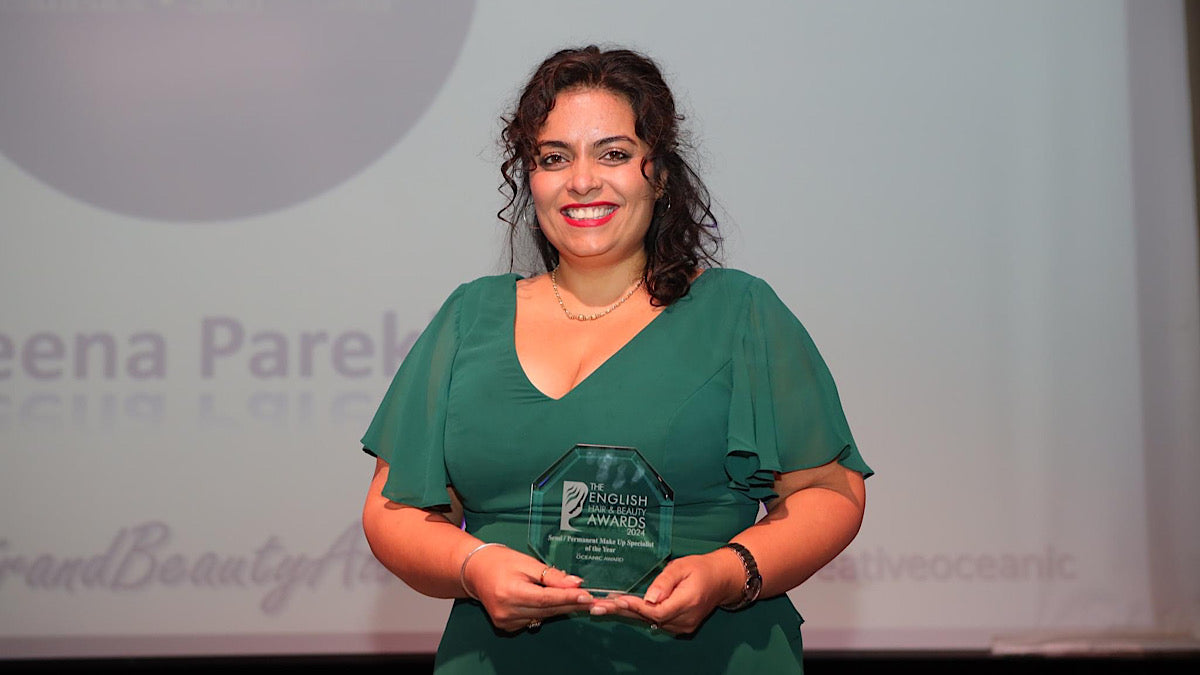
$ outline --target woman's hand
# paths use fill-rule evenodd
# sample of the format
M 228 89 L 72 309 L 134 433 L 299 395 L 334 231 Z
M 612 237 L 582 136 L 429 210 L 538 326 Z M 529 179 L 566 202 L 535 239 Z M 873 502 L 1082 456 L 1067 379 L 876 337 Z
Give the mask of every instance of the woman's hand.
M 762 577 L 761 599 L 787 592 L 802 583 L 844 549 L 855 536 L 862 521 L 865 504 L 863 476 L 832 461 L 821 466 L 778 474 L 774 483 L 776 498 L 767 503 L 767 514 L 733 539 L 751 550 Z M 747 578 L 740 559 L 731 549 L 722 547 L 708 554 L 682 557 L 671 562 L 649 587 L 644 598 L 629 596 L 612 596 L 596 602 L 593 614 L 613 613 L 639 618 L 670 632 L 683 634 L 694 632 L 717 606 L 738 603 Z
M 736 602 L 740 598 L 745 579 L 744 569 L 737 555 L 730 550 L 722 548 L 707 554 L 681 557 L 671 561 L 650 585 L 643 597 L 629 595 L 613 596 L 596 600 L 592 614 L 612 613 L 646 621 L 653 627 L 675 634 L 688 634 L 694 632 L 719 605 Z
M 471 595 L 482 602 L 494 624 L 503 630 L 518 631 L 549 616 L 590 609 L 595 599 L 580 588 L 581 579 L 548 567 L 533 557 L 496 545 L 480 548 L 481 541 L 461 528 L 463 508 L 454 489 L 448 491 L 449 510 L 445 512 L 394 503 L 381 494 L 390 470 L 387 463 L 377 459 L 375 475 L 364 506 L 363 527 L 373 554 L 383 565 L 415 590 L 432 597 L 453 598 Z
M 541 620 L 556 615 L 590 610 L 597 599 L 580 589 L 582 579 L 546 565 L 535 558 L 502 546 L 488 546 L 471 556 L 462 572 L 465 589 L 483 604 L 494 625 L 502 630 L 513 632 L 537 626 Z

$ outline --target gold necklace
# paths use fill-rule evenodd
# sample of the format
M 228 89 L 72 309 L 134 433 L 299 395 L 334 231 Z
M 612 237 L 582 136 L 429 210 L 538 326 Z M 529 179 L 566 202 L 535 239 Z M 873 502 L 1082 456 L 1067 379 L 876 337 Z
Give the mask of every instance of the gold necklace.
M 550 275 L 553 292 L 558 303 L 567 318 L 582 321 L 595 320 L 604 316 L 611 312 L 620 306 L 634 294 L 641 286 L 645 277 L 638 279 L 637 283 L 614 304 L 600 312 L 592 314 L 575 314 L 571 312 L 566 308 L 559 291 L 556 279 L 557 267 L 551 270 Z

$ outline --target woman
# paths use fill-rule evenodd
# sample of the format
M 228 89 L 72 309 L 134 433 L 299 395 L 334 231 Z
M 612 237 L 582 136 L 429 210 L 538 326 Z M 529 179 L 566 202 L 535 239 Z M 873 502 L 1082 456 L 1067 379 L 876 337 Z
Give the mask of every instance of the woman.
M 362 442 L 378 460 L 364 511 L 364 529 L 376 557 L 416 591 L 456 600 L 437 655 L 437 673 L 685 671 L 801 673 L 800 618 L 785 595 L 835 556 L 855 537 L 863 514 L 867 468 L 854 445 L 831 377 L 805 330 L 765 283 L 745 273 L 714 267 L 716 236 L 706 191 L 680 153 L 679 120 L 670 91 L 652 60 L 630 51 L 587 48 L 556 52 L 534 72 L 503 132 L 508 157 L 501 169 L 512 196 L 503 214 L 515 237 L 531 234 L 546 272 L 526 278 L 513 274 L 479 279 L 456 289 L 407 356 Z M 593 596 L 578 577 L 540 562 L 527 543 L 530 483 L 577 443 L 636 447 L 674 489 L 675 509 L 670 561 L 639 595 Z M 760 502 L 768 512 L 756 523 Z

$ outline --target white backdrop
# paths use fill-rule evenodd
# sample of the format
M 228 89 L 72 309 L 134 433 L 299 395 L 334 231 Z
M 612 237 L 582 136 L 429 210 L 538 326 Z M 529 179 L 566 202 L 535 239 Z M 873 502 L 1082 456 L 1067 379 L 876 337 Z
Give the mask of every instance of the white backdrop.
M 865 527 L 850 549 L 796 592 L 810 649 L 986 649 L 1014 633 L 1195 634 L 1200 624 L 1197 423 L 1200 395 L 1196 238 L 1182 13 L 1180 2 L 610 3 L 202 0 L 12 1 L 0 5 L 0 657 L 432 651 L 449 603 L 416 596 L 372 561 L 357 521 L 373 463 L 356 444 L 399 359 L 444 297 L 461 281 L 505 269 L 497 164 L 498 119 L 535 63 L 562 45 L 617 43 L 647 51 L 664 65 L 702 151 L 701 169 L 720 204 L 729 264 L 766 278 L 804 321 L 830 364 L 862 452 L 873 468 Z

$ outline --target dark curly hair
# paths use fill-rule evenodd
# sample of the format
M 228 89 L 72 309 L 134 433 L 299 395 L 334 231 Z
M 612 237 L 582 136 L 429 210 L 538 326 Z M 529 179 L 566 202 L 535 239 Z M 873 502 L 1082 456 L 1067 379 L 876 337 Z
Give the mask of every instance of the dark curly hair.
M 674 98 L 657 65 L 647 56 L 625 49 L 604 50 L 591 44 L 581 48 L 560 50 L 541 63 L 531 76 L 510 116 L 501 118 L 505 125 L 501 133 L 504 155 L 501 171 L 504 181 L 499 190 L 509 198 L 497 215 L 510 226 L 510 269 L 516 268 L 517 250 L 528 235 L 546 272 L 558 265 L 558 252 L 540 229 L 523 224 L 526 217 L 536 224 L 536 217 L 529 212 L 532 200 L 528 178 L 537 154 L 537 138 L 561 91 L 598 88 L 622 96 L 633 107 L 636 135 L 650 147 L 641 167 L 644 177 L 664 190 L 656 203 L 644 243 L 647 263 L 642 277 L 653 304 L 664 307 L 688 294 L 693 276 L 702 267 L 720 264 L 717 257 L 721 241 L 707 188 L 686 159 L 680 124 L 685 117 L 677 113 Z M 648 165 L 654 175 L 645 175 Z

